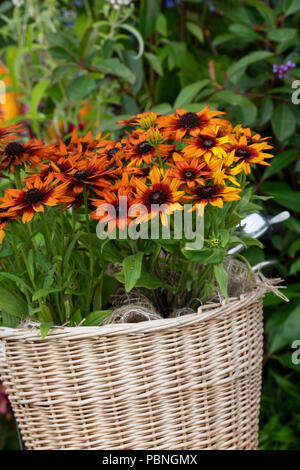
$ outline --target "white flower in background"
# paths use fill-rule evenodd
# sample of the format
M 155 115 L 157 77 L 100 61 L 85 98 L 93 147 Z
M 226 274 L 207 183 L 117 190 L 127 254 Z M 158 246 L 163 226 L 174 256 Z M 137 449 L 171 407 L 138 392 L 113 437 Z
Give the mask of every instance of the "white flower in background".
M 24 3 L 24 0 L 12 0 L 13 5 L 17 7 L 21 7 Z
M 113 8 L 117 10 L 121 8 L 123 6 L 129 5 L 131 2 L 131 0 L 109 0 L 109 2 Z

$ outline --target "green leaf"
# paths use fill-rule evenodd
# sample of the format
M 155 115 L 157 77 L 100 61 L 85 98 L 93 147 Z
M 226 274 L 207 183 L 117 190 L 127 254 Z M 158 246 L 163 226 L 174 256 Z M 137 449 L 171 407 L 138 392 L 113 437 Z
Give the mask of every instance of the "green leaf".
M 253 30 L 250 26 L 242 24 L 234 24 L 229 26 L 229 30 L 236 35 L 243 38 L 249 40 L 247 41 L 256 40 L 263 40 L 263 37 L 259 34 L 254 31 Z
M 200 262 L 206 264 L 219 263 L 225 258 L 226 254 L 226 250 L 222 249 L 223 248 L 207 249 L 202 249 L 201 251 L 191 250 L 183 248 L 182 252 L 187 259 L 192 261 L 195 262 Z M 175 246 L 175 253 L 177 249 Z
M 289 256 L 294 257 L 296 253 L 300 250 L 300 238 L 299 238 L 296 240 L 289 246 L 288 251 Z
M 198 39 L 201 44 L 205 43 L 204 42 L 204 35 L 202 30 L 198 24 L 189 21 L 186 23 L 186 27 L 188 31 Z
M 54 325 L 54 323 L 52 322 L 48 322 L 46 323 L 42 323 L 40 326 L 40 330 L 42 339 L 44 339 L 47 335 L 50 330 Z
M 26 289 L 31 292 L 33 292 L 32 288 L 19 277 L 15 275 L 8 273 L 4 272 L 0 272 L 0 281 L 3 279 L 9 279 L 16 283 L 17 285 L 19 284 L 23 286 Z
M 164 74 L 163 71 L 163 69 L 158 57 L 155 55 L 151 53 L 145 53 L 144 55 L 156 73 L 161 76 Z
M 300 5 L 299 0 L 284 0 L 284 4 L 283 6 L 284 12 L 286 16 L 290 15 L 298 11 L 300 11 Z
M 189 85 L 188 85 L 181 90 L 175 101 L 174 106 L 176 108 L 180 108 L 185 105 L 191 103 L 202 88 L 203 88 L 210 82 L 208 81 L 210 80 L 204 79 Z
M 291 136 L 295 131 L 296 125 L 296 121 L 295 117 L 293 113 L 288 105 L 284 103 L 280 103 L 275 110 L 272 120 L 272 126 L 274 133 L 279 140 L 283 141 Z
M 118 263 L 122 262 L 123 258 L 121 254 L 119 249 L 114 245 L 113 241 L 110 240 L 108 243 L 103 244 L 101 248 L 104 260 L 110 262 L 114 263 Z
M 118 284 L 115 278 L 111 276 L 105 275 L 103 279 L 102 290 L 101 295 L 102 305 L 104 306 L 109 303 L 111 297 L 114 293 L 116 290 L 118 286 Z M 95 308 L 95 304 L 93 304 L 94 311 L 95 310 L 100 310 L 100 308 L 99 307 Z
M 88 314 L 84 323 L 84 326 L 97 326 L 101 323 L 109 316 L 112 311 L 113 310 L 102 310 L 98 311 L 95 311 Z
M 160 114 L 167 114 L 171 113 L 173 109 L 169 103 L 159 103 L 161 104 L 154 106 L 156 107 L 151 108 L 151 110 L 150 111 L 159 113 Z
M 140 26 L 141 32 L 144 38 L 144 39 L 148 39 L 154 31 L 156 20 L 159 14 L 160 9 L 158 0 L 144 0 L 142 6 L 140 18 Z
M 81 101 L 85 97 L 91 93 L 95 88 L 96 84 L 95 80 L 89 75 L 82 75 L 84 76 L 75 77 L 68 86 L 66 92 L 67 90 L 67 95 L 69 100 L 76 103 Z
M 4 310 L 10 314 L 17 317 L 23 317 L 27 315 L 28 315 L 28 308 L 26 303 L 23 299 L 18 297 L 14 294 L 12 293 L 6 288 L 0 286 L 0 308 Z
M 264 181 L 281 170 L 287 166 L 299 156 L 298 151 L 295 149 L 290 149 L 277 155 L 273 158 L 271 162 L 271 166 L 267 167 L 265 171 L 264 172 L 263 177 Z
M 272 376 L 274 377 L 278 385 L 285 392 L 285 396 L 287 394 L 291 396 L 297 400 L 299 400 L 299 391 L 297 387 L 290 381 L 286 378 L 281 376 L 275 372 L 271 371 Z
M 247 4 L 256 8 L 263 17 L 264 18 L 271 23 L 271 25 L 275 27 L 276 25 L 273 11 L 264 1 L 258 0 L 247 0 Z
M 48 51 L 53 58 L 55 59 L 64 60 L 68 62 L 75 63 L 79 61 L 69 52 L 65 49 L 60 47 L 54 46 L 56 47 L 51 47 Z
M 247 55 L 238 61 L 233 64 L 228 70 L 227 73 L 229 77 L 230 78 L 231 78 L 240 71 L 244 69 L 248 66 L 252 64 L 266 59 L 274 55 L 273 54 L 273 53 L 266 51 L 256 51 Z
M 150 289 L 157 289 L 165 286 L 165 283 L 161 281 L 161 280 L 151 273 L 143 272 L 136 283 L 136 287 L 142 287 Z
M 31 111 L 34 115 L 38 110 L 38 106 L 46 90 L 50 83 L 50 80 L 45 80 L 37 83 L 34 87 L 31 94 Z
M 91 21 L 90 17 L 85 14 L 87 13 L 83 13 L 78 15 L 75 23 L 73 27 L 74 30 L 77 37 L 81 40 L 89 26 Z
M 144 42 L 142 37 L 137 29 L 130 25 L 126 24 L 120 24 L 120 26 L 119 27 L 124 29 L 128 31 L 131 35 L 135 37 L 138 43 L 139 47 L 139 49 L 138 54 L 134 56 L 134 59 L 137 60 L 141 58 L 144 52 Z
M 291 275 L 295 274 L 300 271 L 300 258 L 299 258 L 293 263 L 292 264 L 290 268 L 290 273 Z
M 69 64 L 71 65 L 62 65 L 58 66 L 53 70 L 52 75 L 52 82 L 55 83 L 65 76 L 74 76 L 79 69 L 77 65 L 73 64 Z
M 1 326 L 7 327 L 10 328 L 16 328 L 20 322 L 20 319 L 17 317 L 10 314 L 3 310 L 1 312 L 2 321 Z
M 273 113 L 274 109 L 274 105 L 272 100 L 269 96 L 265 96 L 262 101 L 260 109 L 260 126 L 262 126 L 271 120 Z
M 268 32 L 268 37 L 271 41 L 280 42 L 288 41 L 292 40 L 296 37 L 297 33 L 297 30 L 292 28 L 279 28 Z
M 270 194 L 275 198 L 278 203 L 284 207 L 296 212 L 300 212 L 300 203 L 299 205 L 300 197 L 300 192 L 293 191 L 287 183 L 281 182 L 265 182 L 262 186 L 262 191 Z
M 155 24 L 156 31 L 162 35 L 163 36 L 167 36 L 168 32 L 168 29 L 167 20 L 164 14 L 160 12 L 156 20 L 156 26 Z
M 263 244 L 257 239 L 249 237 L 241 237 L 241 240 L 248 245 L 253 246 L 258 246 L 259 248 L 263 248 Z
M 99 61 L 97 64 L 97 68 L 102 72 L 106 74 L 111 74 L 122 78 L 126 81 L 131 84 L 134 84 L 135 80 L 135 77 L 131 70 L 125 65 L 116 58 L 110 58 L 108 59 L 102 59 L 100 63 Z
M 40 299 L 41 298 L 45 297 L 50 294 L 52 293 L 61 291 L 61 289 L 46 288 L 42 288 L 44 289 L 41 289 L 36 292 L 35 293 L 32 298 L 32 301 L 35 301 Z
M 236 39 L 236 35 L 232 33 L 224 33 L 226 34 L 221 34 L 216 36 L 213 41 L 213 45 L 216 46 L 217 46 L 226 42 L 231 41 L 235 41 Z
M 230 105 L 239 107 L 244 117 L 244 124 L 250 125 L 255 119 L 257 114 L 257 110 L 256 106 L 252 102 L 252 101 L 245 97 L 228 90 L 226 90 L 215 93 L 212 98 L 213 100 L 222 101 Z
M 277 325 L 276 332 L 272 340 L 270 347 L 270 352 L 274 353 L 286 346 L 291 346 L 292 342 L 296 339 L 300 339 L 300 305 L 298 300 L 294 300 L 288 305 L 280 307 L 283 314 L 279 319 L 279 324 Z
M 123 265 L 123 269 L 125 281 L 125 288 L 128 293 L 136 284 L 141 275 L 142 262 L 143 258 L 143 254 L 144 253 L 140 252 L 138 253 L 130 256 L 124 259 L 122 265 Z
M 76 234 L 70 243 L 67 249 L 66 249 L 64 258 L 63 263 L 63 269 L 65 270 L 68 266 L 71 255 L 75 245 L 80 238 L 83 232 L 84 231 L 80 231 L 80 232 Z
M 217 282 L 220 288 L 221 292 L 225 298 L 227 298 L 228 274 L 227 272 L 222 265 L 223 264 L 218 264 L 214 265 L 214 274 Z
M 61 32 L 47 32 L 46 34 L 46 38 L 50 45 L 57 46 L 66 50 L 71 54 L 73 54 L 77 53 L 78 43 L 73 39 L 71 35 Z

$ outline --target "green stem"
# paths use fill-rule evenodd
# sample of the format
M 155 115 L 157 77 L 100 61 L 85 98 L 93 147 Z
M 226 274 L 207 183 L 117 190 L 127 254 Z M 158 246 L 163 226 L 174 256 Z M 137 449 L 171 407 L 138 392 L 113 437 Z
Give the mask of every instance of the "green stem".
M 149 272 L 152 273 L 154 269 L 157 259 L 158 258 L 161 251 L 161 247 L 162 246 L 158 245 L 157 246 L 152 257 L 149 268 Z
M 20 263 L 19 255 L 16 244 L 14 233 L 14 232 L 11 225 L 10 228 L 10 232 L 13 250 L 14 252 L 16 262 L 19 272 L 22 272 L 21 261 Z M 26 297 L 27 303 L 30 304 L 31 302 L 29 294 L 26 288 L 24 286 L 24 293 Z
M 41 216 L 42 223 L 45 231 L 46 236 L 46 240 L 47 240 L 50 246 L 57 270 L 58 280 L 58 286 L 60 290 L 59 297 L 57 293 L 55 293 L 55 294 L 57 306 L 61 320 L 62 322 L 64 317 L 63 315 L 62 308 L 64 304 L 63 292 L 62 290 L 63 282 L 61 268 L 61 261 L 57 260 L 57 251 L 51 235 L 49 229 L 48 225 L 46 221 L 45 216 L 43 213 Z M 60 297 L 60 302 L 59 300 Z
M 155 146 L 157 153 L 159 163 L 160 167 L 162 170 L 163 172 L 163 176 L 164 174 L 164 167 L 162 159 L 160 154 L 159 147 L 160 146 L 156 145 Z
M 20 167 L 17 166 L 15 169 L 15 180 L 17 189 L 22 189 L 22 185 L 20 173 L 21 172 Z
M 84 199 L 85 217 L 88 236 L 89 259 L 90 263 L 90 280 L 89 280 L 87 296 L 86 303 L 86 309 L 88 315 L 90 307 L 91 302 L 92 290 L 93 285 L 94 271 L 93 249 L 92 242 L 90 227 L 90 223 L 88 206 L 87 193 L 86 187 L 85 186 L 83 193 Z
M 60 210 L 61 228 L 61 255 L 63 259 L 64 251 L 64 227 L 65 229 L 64 222 L 64 214 L 62 205 L 60 205 Z

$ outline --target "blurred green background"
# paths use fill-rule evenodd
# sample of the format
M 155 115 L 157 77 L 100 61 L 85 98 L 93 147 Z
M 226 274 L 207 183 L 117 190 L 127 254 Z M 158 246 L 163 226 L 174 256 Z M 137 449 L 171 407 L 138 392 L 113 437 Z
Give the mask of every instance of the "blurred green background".
M 300 47 L 299 34 L 300 0 L 221 0 L 146 0 L 129 2 L 125 0 L 85 0 L 63 1 L 14 0 L 0 2 L 0 77 L 6 82 L 6 105 L 0 104 L 0 124 L 22 122 L 30 135 L 52 142 L 58 137 L 67 139 L 75 125 L 83 132 L 112 129 L 117 134 L 116 115 L 119 119 L 144 111 L 154 110 L 163 114 L 172 112 L 177 107 L 196 112 L 207 104 L 214 109 L 225 110 L 232 121 L 254 129 L 265 137 L 269 135 L 276 154 L 271 167 L 255 168 L 251 176 L 256 192 L 266 197 L 263 210 L 271 216 L 286 208 L 292 216 L 264 242 L 264 248 L 251 247 L 245 253 L 252 265 L 271 258 L 279 261 L 265 275 L 284 278 L 287 286 L 286 294 L 291 301 L 287 304 L 270 293 L 265 298 L 265 349 L 260 437 L 260 449 L 300 449 L 300 364 L 292 363 L 293 342 L 300 339 L 300 191 L 299 187 L 300 171 L 299 147 L 300 99 Z M 0 449 L 18 449 L 12 415 L 3 390 L 0 394 Z

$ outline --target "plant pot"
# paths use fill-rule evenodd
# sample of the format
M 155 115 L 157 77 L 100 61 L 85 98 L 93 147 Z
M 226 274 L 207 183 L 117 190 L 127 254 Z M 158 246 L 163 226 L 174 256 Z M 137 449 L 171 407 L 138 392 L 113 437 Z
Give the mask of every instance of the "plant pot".
M 240 449 L 256 449 L 258 445 L 258 434 L 263 346 L 262 300 L 264 291 L 260 286 L 247 295 L 230 299 L 230 303 L 206 305 L 197 313 L 181 317 L 131 324 L 115 324 L 99 327 L 53 328 L 46 338 L 41 340 L 39 328 L 0 329 L 0 372 L 27 449 Z

